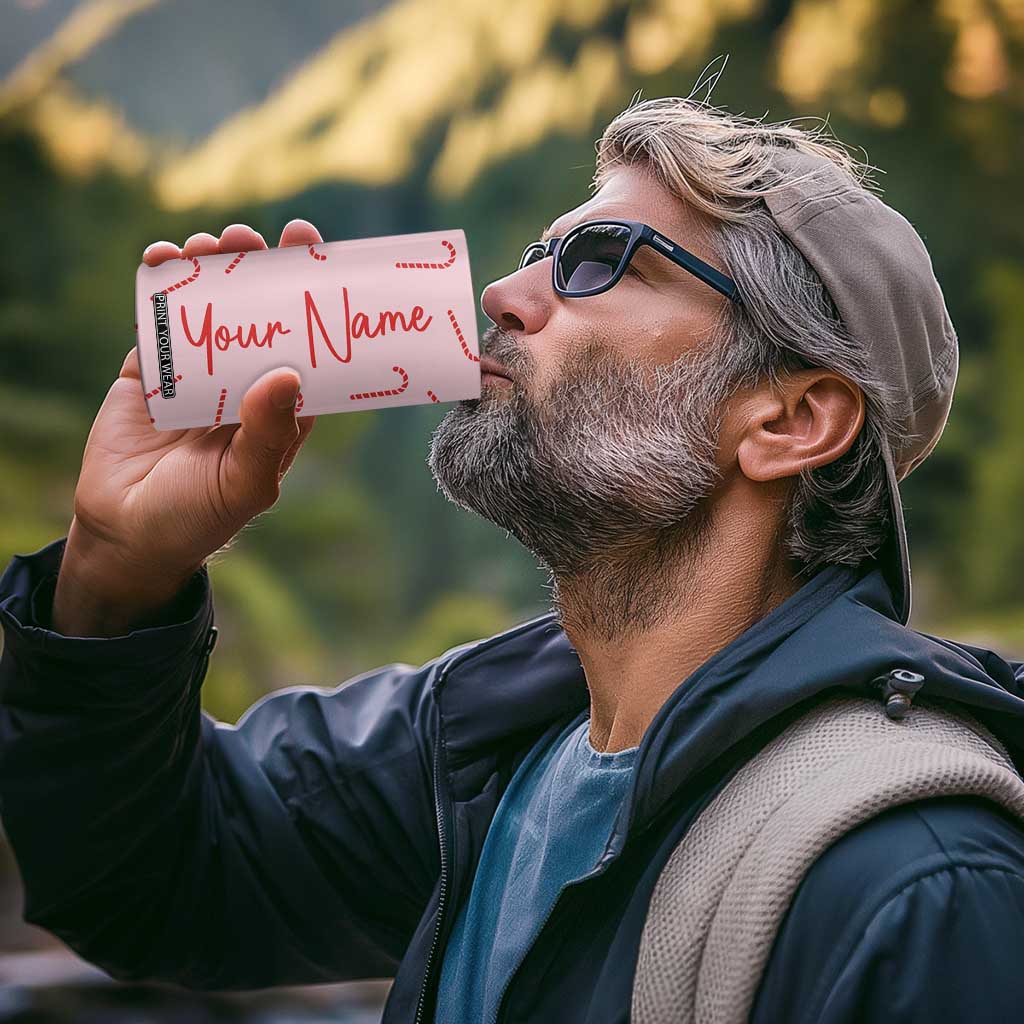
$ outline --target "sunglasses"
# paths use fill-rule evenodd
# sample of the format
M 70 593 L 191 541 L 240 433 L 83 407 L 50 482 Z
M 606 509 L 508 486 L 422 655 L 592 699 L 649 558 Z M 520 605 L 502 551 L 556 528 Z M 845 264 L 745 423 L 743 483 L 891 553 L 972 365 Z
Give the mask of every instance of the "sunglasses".
M 594 220 L 577 225 L 565 235 L 531 243 L 523 252 L 518 269 L 522 269 L 550 255 L 554 257 L 552 267 L 552 281 L 555 292 L 565 297 L 579 297 L 597 295 L 612 288 L 621 278 L 640 246 L 647 245 L 731 300 L 739 301 L 739 292 L 734 281 L 680 245 L 658 233 L 650 226 L 641 222 L 621 220 Z

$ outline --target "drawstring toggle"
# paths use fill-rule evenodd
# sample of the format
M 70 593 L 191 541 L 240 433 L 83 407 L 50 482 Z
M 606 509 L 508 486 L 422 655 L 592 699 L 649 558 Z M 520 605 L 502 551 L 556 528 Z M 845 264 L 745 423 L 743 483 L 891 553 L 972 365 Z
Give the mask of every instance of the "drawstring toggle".
M 911 706 L 914 697 L 924 684 L 924 676 L 917 672 L 905 669 L 892 669 L 887 673 L 876 677 L 870 682 L 873 687 L 881 689 L 881 698 L 884 702 L 886 715 L 892 720 L 900 720 L 904 718 Z

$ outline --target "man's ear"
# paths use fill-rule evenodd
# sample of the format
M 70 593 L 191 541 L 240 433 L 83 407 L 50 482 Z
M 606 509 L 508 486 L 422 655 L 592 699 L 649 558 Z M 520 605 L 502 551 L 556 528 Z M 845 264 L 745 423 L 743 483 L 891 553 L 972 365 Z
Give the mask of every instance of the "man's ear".
M 751 391 L 741 405 L 737 451 L 737 460 L 744 475 L 752 480 L 767 481 L 797 475 L 801 469 L 811 469 L 834 461 L 850 448 L 864 423 L 865 405 L 862 390 L 845 377 L 833 371 L 817 368 L 784 375 L 781 389 L 766 384 Z

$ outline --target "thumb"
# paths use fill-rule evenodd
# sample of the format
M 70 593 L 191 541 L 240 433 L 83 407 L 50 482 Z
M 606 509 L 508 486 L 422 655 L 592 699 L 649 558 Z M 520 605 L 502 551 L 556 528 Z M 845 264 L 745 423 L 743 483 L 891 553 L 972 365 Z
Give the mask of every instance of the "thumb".
M 280 491 L 281 463 L 298 438 L 300 431 L 295 412 L 295 406 L 302 379 L 297 370 L 283 367 L 269 371 L 252 384 L 244 396 L 240 408 L 240 426 L 233 435 L 227 452 L 224 483 L 230 497 L 243 504 L 253 515 L 267 508 L 277 500 Z

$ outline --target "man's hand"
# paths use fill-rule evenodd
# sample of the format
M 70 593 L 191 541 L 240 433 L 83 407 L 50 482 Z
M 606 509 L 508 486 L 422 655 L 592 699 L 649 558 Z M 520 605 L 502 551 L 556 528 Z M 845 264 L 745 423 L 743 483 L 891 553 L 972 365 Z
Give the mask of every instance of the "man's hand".
M 278 501 L 281 482 L 313 427 L 316 416 L 296 417 L 294 406 L 301 383 L 296 372 L 285 367 L 265 373 L 244 394 L 240 410 L 241 423 L 161 432 L 152 427 L 142 390 L 136 346 L 132 346 L 97 415 L 87 440 L 75 497 L 74 512 L 53 601 L 52 628 L 68 636 L 116 635 L 159 614 L 211 554 L 229 542 L 248 522 Z M 204 231 L 190 236 L 182 250 L 166 240 L 151 244 L 144 252 L 142 260 L 152 267 L 170 259 L 268 248 L 262 236 L 246 224 L 232 224 L 218 238 Z M 279 246 L 322 243 L 320 232 L 308 221 L 292 220 L 283 230 Z

